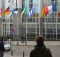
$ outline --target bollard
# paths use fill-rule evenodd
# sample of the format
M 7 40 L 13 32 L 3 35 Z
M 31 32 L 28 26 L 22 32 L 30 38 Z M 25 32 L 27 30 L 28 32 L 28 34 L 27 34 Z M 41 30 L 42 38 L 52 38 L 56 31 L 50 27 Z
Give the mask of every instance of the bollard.
M 13 56 L 13 50 L 11 50 L 11 56 Z
M 25 56 L 25 52 L 23 50 L 23 57 Z
M 9 39 L 9 44 L 11 44 L 11 39 Z
M 27 41 L 25 41 L 25 45 L 27 45 Z

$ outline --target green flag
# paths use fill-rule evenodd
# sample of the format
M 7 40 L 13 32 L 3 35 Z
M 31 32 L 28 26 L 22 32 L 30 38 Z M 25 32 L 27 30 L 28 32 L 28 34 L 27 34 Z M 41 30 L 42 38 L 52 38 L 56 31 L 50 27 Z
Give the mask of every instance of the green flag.
M 25 13 L 26 16 L 27 12 L 27 7 L 25 7 L 21 14 L 21 18 Z
M 23 12 L 26 16 L 27 12 L 27 7 L 25 7 L 23 11 Z

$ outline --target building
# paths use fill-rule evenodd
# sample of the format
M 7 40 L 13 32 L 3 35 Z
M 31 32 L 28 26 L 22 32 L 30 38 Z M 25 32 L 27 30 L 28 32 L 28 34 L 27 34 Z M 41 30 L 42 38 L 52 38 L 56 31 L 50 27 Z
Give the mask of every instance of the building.
M 15 8 L 17 6 L 18 7 L 18 11 L 17 14 L 15 13 L 14 12 L 12 16 L 6 15 L 0 16 L 0 21 L 1 19 L 0 24 L 1 22 L 0 27 L 0 33 L 1 31 L 0 36 L 7 36 L 14 35 L 15 36 L 20 35 L 19 31 L 19 27 L 21 22 L 20 17 L 20 15 L 22 11 L 22 4 L 19 3 L 22 3 L 22 0 L 21 1 L 19 0 L 12 0 Z M 1 3 L 0 8 L 2 8 L 2 12 L 3 12 L 8 8 L 10 4 L 9 5 L 9 1 L 12 1 L 10 0 L 1 0 L 0 3 L 0 5 Z
M 48 40 L 59 40 L 60 39 L 60 36 L 59 36 L 60 35 L 60 27 L 59 26 L 60 26 L 60 23 L 59 20 L 60 20 L 60 10 L 59 9 L 60 9 L 60 6 L 59 5 L 60 5 L 60 1 L 59 0 L 43 0 L 43 1 L 42 0 L 27 0 L 25 1 L 25 0 L 23 0 L 23 8 L 24 8 L 24 6 L 26 6 L 26 3 L 28 8 L 27 10 L 28 10 L 28 12 L 31 10 L 32 7 L 33 7 L 34 3 L 37 5 L 36 15 L 35 18 L 32 17 L 30 18 L 27 16 L 27 24 L 25 22 L 26 22 L 25 18 L 26 19 L 25 15 L 23 19 L 23 23 L 25 23 L 26 26 L 25 25 L 26 29 L 25 28 L 26 36 L 27 34 L 32 34 L 32 35 L 39 35 L 41 34 L 45 36 L 45 39 L 48 39 Z M 47 16 L 44 16 L 44 19 L 40 19 L 41 14 L 42 10 L 45 4 L 48 6 L 51 5 L 52 3 L 56 3 L 56 12 L 52 12 L 52 14 L 51 14 L 50 15 L 48 14 Z M 30 35 L 30 38 L 31 38 L 31 35 Z M 27 2 L 26 2 L 27 1 Z M 24 4 L 25 4 L 25 5 Z M 28 14 L 28 13 L 27 13 Z M 27 31 L 27 32 L 26 31 Z
M 59 28 L 60 24 L 60 9 L 59 11 L 60 7 L 59 4 L 60 6 L 60 0 L 14 0 L 14 4 L 16 5 L 17 3 L 18 9 L 18 14 L 15 14 L 14 12 L 13 17 L 9 18 L 7 18 L 4 16 L 3 15 L 1 19 L 4 20 L 2 19 L 7 20 L 1 23 L 3 24 L 0 24 L 1 25 L 1 29 L 0 32 L 1 30 L 1 35 L 5 36 L 9 35 L 13 35 L 18 37 L 19 35 L 19 37 L 24 34 L 26 35 L 26 38 L 30 39 L 34 39 L 36 35 L 40 35 L 40 34 L 44 35 L 46 40 L 59 40 L 60 38 L 60 26 Z M 52 14 L 48 14 L 47 16 L 44 16 L 44 19 L 40 19 L 40 18 L 42 11 L 43 8 L 45 4 L 48 6 L 52 4 L 52 3 L 56 3 L 57 8 L 56 6 L 56 12 L 52 12 Z M 34 16 L 30 17 L 28 15 L 29 12 L 32 8 L 35 3 L 36 5 L 36 14 L 35 12 Z M 21 18 L 20 16 L 22 11 L 23 11 L 23 10 L 26 5 L 27 9 L 27 15 L 24 15 L 22 19 Z M 2 4 L 3 12 L 5 9 L 6 5 L 10 4 L 8 3 L 7 2 L 9 0 L 5 0 L 6 2 L 6 4 L 5 2 L 3 6 Z M 2 3 L 3 4 L 4 0 L 1 1 Z

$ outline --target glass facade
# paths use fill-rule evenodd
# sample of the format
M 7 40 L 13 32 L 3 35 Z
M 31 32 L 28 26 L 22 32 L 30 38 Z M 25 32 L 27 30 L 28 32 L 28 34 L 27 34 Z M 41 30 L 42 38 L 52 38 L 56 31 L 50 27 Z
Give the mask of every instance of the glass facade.
M 57 8 L 56 6 L 56 12 L 52 12 L 52 13 L 47 15 L 47 16 L 44 17 L 44 22 L 43 22 L 45 26 L 44 30 L 45 28 L 45 33 L 43 33 L 46 38 L 50 40 L 56 40 L 60 39 L 59 35 L 60 35 L 59 31 L 60 29 L 59 25 L 60 27 L 60 22 L 58 21 L 60 18 L 60 16 L 57 14 L 60 13 L 59 8 L 60 10 L 60 5 L 59 7 L 60 1 L 58 0 L 49 0 L 50 2 L 48 4 L 48 0 L 47 1 L 46 3 L 46 0 L 44 0 L 44 4 L 47 4 L 48 6 L 52 4 L 52 3 L 56 3 Z
M 22 2 L 20 6 L 22 7 L 22 9 L 21 7 L 22 11 L 20 10 L 19 9 L 20 13 L 18 14 L 14 14 L 13 17 L 9 18 L 11 17 L 4 16 L 0 17 L 0 19 L 2 19 L 0 23 L 2 23 L 2 25 L 0 25 L 0 30 L 1 28 L 0 32 L 1 30 L 1 34 L 5 36 L 6 35 L 12 35 L 13 34 L 12 29 L 13 31 L 13 26 L 15 31 L 14 34 L 16 35 L 21 35 L 21 34 L 19 34 L 20 32 L 21 31 L 23 32 L 21 32 L 22 34 L 23 35 L 24 34 L 28 37 L 26 38 L 33 39 L 34 39 L 36 35 L 40 35 L 40 34 L 44 35 L 45 39 L 48 40 L 59 40 L 60 38 L 60 0 L 23 0 L 20 2 Z M 40 16 L 41 16 L 42 10 L 45 4 L 47 5 L 47 7 L 51 5 L 52 3 L 56 3 L 56 12 L 52 12 L 51 14 L 46 14 L 48 15 L 44 16 L 44 19 L 41 19 Z M 2 11 L 4 11 L 9 5 L 8 0 L 4 0 L 0 1 L 3 2 L 1 4 L 3 5 L 0 5 L 1 8 L 2 6 Z M 32 15 L 34 16 L 29 17 L 29 15 L 28 17 L 29 13 L 34 5 L 36 5 L 36 12 Z M 21 20 L 20 15 L 24 8 L 25 7 L 27 7 L 27 13 L 25 16 L 24 14 Z M 14 0 L 14 4 L 16 8 L 16 0 Z M 18 6 L 19 4 L 18 2 L 17 6 L 20 7 Z M 3 4 L 4 2 L 4 6 Z M 20 27 L 21 29 L 20 31 Z M 21 27 L 20 26 L 21 24 Z
M 0 33 L 4 36 L 10 35 L 8 36 L 15 34 L 13 35 L 18 35 L 18 28 L 19 24 L 18 26 L 19 20 L 18 22 L 19 18 L 18 13 L 17 14 L 15 13 L 14 12 L 11 17 L 10 15 L 11 15 L 11 11 L 10 14 L 5 15 L 1 16 L 2 24 L 1 22 L 2 27 L 1 25 L 2 30 L 0 31 L 3 33 Z M 11 0 L 1 0 L 2 13 L 3 12 L 10 6 L 8 5 L 12 5 L 8 2 Z M 15 9 L 16 5 L 16 1 L 17 1 L 18 4 L 17 5 L 19 5 L 19 0 L 12 0 L 14 1 L 12 2 L 14 6 Z M 17 6 L 18 8 L 19 10 L 19 6 Z M 15 31 L 13 31 L 14 28 Z M 13 32 L 14 32 L 14 33 L 13 34 Z
M 38 13 L 36 13 L 33 16 L 29 18 L 29 16 L 28 16 L 29 12 L 32 8 L 35 3 L 35 1 L 37 1 L 37 0 L 23 0 L 23 3 L 22 3 L 22 11 L 26 5 L 27 6 L 27 15 L 24 15 L 22 19 L 22 22 L 23 22 L 23 27 L 24 29 L 22 29 L 23 31 L 22 34 L 26 34 L 26 36 L 28 36 L 29 39 L 34 38 L 38 34 Z M 28 1 L 26 2 L 26 1 Z M 26 4 L 27 3 L 27 4 Z M 37 3 L 36 4 L 37 4 Z
M 11 20 L 9 16 L 10 15 L 5 15 L 1 17 L 2 19 L 2 35 L 5 36 L 10 35 L 10 27 L 11 29 L 10 24 L 13 24 L 9 21 Z M 9 2 L 8 1 L 10 0 L 4 0 L 0 1 L 2 2 L 2 11 L 4 12 L 9 6 Z
M 22 22 L 23 22 L 23 24 L 25 24 L 25 31 L 27 36 L 28 34 L 30 35 L 28 38 L 30 37 L 30 38 L 33 37 L 31 35 L 33 35 L 33 34 L 36 36 L 37 35 L 43 34 L 45 37 L 46 40 L 59 40 L 60 39 L 60 36 L 59 36 L 60 35 L 60 6 L 59 6 L 60 5 L 60 0 L 44 0 L 42 1 L 43 4 L 38 3 L 38 1 L 40 1 L 40 0 L 38 0 L 38 1 L 37 0 L 35 1 L 35 0 L 29 0 L 27 2 L 28 3 L 28 6 L 27 6 L 29 10 L 28 10 L 28 12 L 31 10 L 34 4 L 34 2 L 37 6 L 36 8 L 37 8 L 36 13 L 30 19 L 28 16 L 27 17 L 25 16 L 23 17 Z M 56 12 L 53 12 L 50 14 L 47 15 L 47 16 L 44 16 L 44 19 L 40 19 L 40 16 L 39 15 L 41 15 L 41 13 L 39 13 L 39 10 L 41 11 L 41 9 L 39 9 L 40 6 L 42 6 L 41 8 L 43 9 L 43 5 L 45 5 L 46 4 L 47 6 L 51 5 L 52 3 L 56 3 Z M 25 2 L 26 0 L 23 0 L 24 1 L 24 3 L 21 3 L 26 5 L 26 3 Z M 24 5 L 21 6 L 23 7 L 24 10 L 24 7 L 25 7 Z M 26 19 L 28 20 L 26 21 Z M 39 19 L 41 20 L 39 21 Z M 40 5 L 38 6 L 38 5 Z M 27 13 L 27 14 L 29 14 Z M 27 32 L 26 31 L 27 30 Z M 37 1 L 37 2 L 36 2 Z M 24 33 L 24 32 L 23 33 Z

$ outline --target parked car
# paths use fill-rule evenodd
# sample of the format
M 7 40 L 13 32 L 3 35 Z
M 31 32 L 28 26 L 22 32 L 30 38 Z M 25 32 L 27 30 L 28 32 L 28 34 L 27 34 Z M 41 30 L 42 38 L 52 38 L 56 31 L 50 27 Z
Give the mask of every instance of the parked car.
M 11 46 L 9 42 L 5 42 L 4 45 L 5 51 L 10 51 L 11 50 Z

